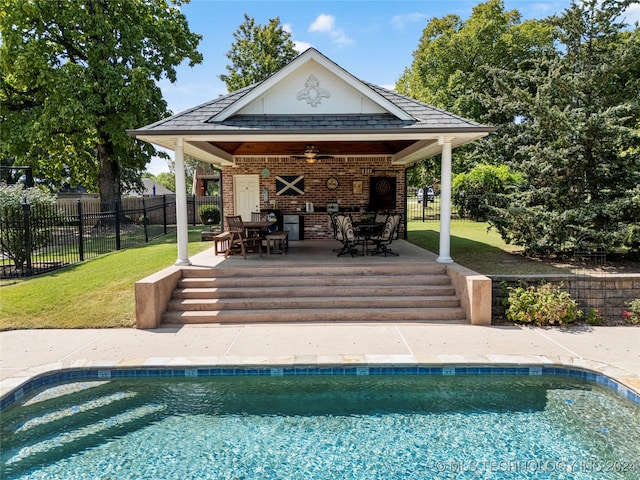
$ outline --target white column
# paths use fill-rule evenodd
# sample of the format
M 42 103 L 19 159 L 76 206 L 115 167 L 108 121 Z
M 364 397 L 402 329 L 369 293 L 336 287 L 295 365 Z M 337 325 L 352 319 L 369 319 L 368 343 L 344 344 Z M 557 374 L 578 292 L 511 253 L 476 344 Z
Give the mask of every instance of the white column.
M 191 263 L 188 257 L 188 223 L 186 191 L 186 179 L 184 159 L 184 139 L 180 137 L 176 139 L 175 150 L 175 169 L 176 201 L 177 242 L 178 244 L 178 258 L 175 265 L 190 265 Z
M 452 160 L 452 151 L 451 138 L 443 137 L 439 137 L 438 144 L 442 146 L 441 161 L 441 187 L 440 226 L 439 255 L 436 262 L 443 263 L 454 263 L 450 255 L 450 231 L 451 209 L 451 182 Z

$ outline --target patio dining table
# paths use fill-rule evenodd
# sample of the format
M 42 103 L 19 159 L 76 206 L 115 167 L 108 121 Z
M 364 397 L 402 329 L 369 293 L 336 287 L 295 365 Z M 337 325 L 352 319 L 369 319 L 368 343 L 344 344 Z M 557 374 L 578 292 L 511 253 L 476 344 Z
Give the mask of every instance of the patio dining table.
M 268 227 L 273 223 L 266 221 L 243 221 L 243 223 L 247 232 L 247 236 L 251 237 L 265 235 L 268 233 Z
M 380 234 L 384 228 L 385 222 L 374 222 L 366 221 L 364 222 L 354 222 L 354 228 L 357 238 L 361 239 L 362 247 L 362 255 L 368 255 L 368 246 L 371 241 L 371 238 Z

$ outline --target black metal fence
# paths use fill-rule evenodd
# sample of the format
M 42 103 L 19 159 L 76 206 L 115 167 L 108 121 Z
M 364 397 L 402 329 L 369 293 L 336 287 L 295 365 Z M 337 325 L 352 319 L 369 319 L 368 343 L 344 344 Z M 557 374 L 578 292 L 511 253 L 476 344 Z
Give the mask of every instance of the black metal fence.
M 99 199 L 62 199 L 50 206 L 34 206 L 24 203 L 21 214 L 16 215 L 6 211 L 0 212 L 0 278 L 21 277 L 31 276 L 88 260 L 107 253 L 140 245 L 175 231 L 176 227 L 176 204 L 175 195 L 152 197 L 132 197 L 124 198 L 109 210 L 101 209 Z M 201 222 L 198 212 L 200 205 L 216 205 L 220 207 L 220 196 L 195 197 L 190 195 L 187 199 L 188 223 L 195 225 Z
M 407 198 L 407 217 L 408 221 L 420 222 L 439 221 L 440 217 L 441 198 L 439 193 L 430 193 L 424 188 L 422 196 L 414 192 L 410 193 Z M 452 198 L 451 209 L 451 219 L 461 221 L 485 221 L 486 206 L 490 200 L 490 195 L 466 195 Z

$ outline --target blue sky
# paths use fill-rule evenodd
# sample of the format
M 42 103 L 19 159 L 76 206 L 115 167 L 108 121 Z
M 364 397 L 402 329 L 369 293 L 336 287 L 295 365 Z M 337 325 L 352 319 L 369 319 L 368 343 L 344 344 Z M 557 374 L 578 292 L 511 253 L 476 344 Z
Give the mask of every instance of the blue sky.
M 205 58 L 202 63 L 192 68 L 185 65 L 178 67 L 178 80 L 173 84 L 164 79 L 159 85 L 171 111 L 177 113 L 227 93 L 225 85 L 218 77 L 226 72 L 225 66 L 230 62 L 226 56 L 233 41 L 233 34 L 244 21 L 244 13 L 254 18 L 257 24 L 265 25 L 270 18 L 279 17 L 281 23 L 291 34 L 300 52 L 312 46 L 360 79 L 389 88 L 393 87 L 405 68 L 411 65 L 413 52 L 417 48 L 422 31 L 431 18 L 455 13 L 464 20 L 470 16 L 474 6 L 483 2 L 460 0 L 324 0 L 320 1 L 298 0 L 256 0 L 252 1 L 192 0 L 189 4 L 179 7 L 188 19 L 190 30 L 203 36 L 199 49 Z M 507 10 L 517 9 L 524 19 L 545 17 L 561 12 L 571 4 L 571 0 L 504 0 Z M 153 175 L 168 170 L 165 160 L 155 159 L 147 168 Z M 633 21 L 640 19 L 640 4 L 635 4 L 627 19 Z

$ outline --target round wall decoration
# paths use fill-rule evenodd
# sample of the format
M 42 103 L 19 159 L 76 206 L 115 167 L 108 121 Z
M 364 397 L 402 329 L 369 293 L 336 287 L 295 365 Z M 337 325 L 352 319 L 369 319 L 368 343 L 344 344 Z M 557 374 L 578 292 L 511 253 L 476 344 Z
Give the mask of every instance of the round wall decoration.
M 339 183 L 336 178 L 332 178 L 334 177 L 327 179 L 326 185 L 329 190 L 334 190 L 338 187 Z
M 376 183 L 375 189 L 376 187 L 376 192 L 381 195 L 384 195 L 390 192 L 391 188 L 391 187 L 390 183 L 386 180 L 381 180 Z
M 261 172 L 261 176 L 264 178 L 268 178 L 270 175 L 270 169 L 268 168 L 264 168 Z

